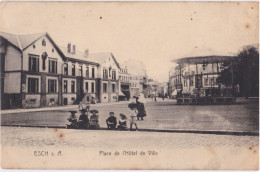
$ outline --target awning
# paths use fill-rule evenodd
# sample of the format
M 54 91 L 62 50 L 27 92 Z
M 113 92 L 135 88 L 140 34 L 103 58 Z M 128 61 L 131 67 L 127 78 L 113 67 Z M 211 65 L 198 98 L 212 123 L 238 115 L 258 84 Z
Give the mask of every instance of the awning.
M 119 88 L 119 96 L 125 96 L 125 95 Z

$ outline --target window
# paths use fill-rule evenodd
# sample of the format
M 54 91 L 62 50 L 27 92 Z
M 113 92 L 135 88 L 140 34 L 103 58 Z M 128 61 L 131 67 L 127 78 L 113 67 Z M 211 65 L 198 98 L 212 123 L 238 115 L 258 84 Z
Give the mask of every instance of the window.
M 72 76 L 75 76 L 75 64 L 72 64 Z
M 38 93 L 39 79 L 37 78 L 28 78 L 28 93 Z
M 82 70 L 82 66 L 79 66 L 79 76 L 83 76 Z
M 115 84 L 112 84 L 112 92 L 115 93 Z
M 95 68 L 92 68 L 92 78 L 95 78 Z
M 94 83 L 92 81 L 91 86 L 91 93 L 94 93 Z
M 114 79 L 115 81 L 116 77 L 116 71 L 112 71 L 112 79 Z
M 29 71 L 34 72 L 39 72 L 39 60 L 38 56 L 31 56 L 30 54 L 29 59 Z
M 44 38 L 42 41 L 42 46 L 46 46 L 46 42 Z
M 103 69 L 103 78 L 105 79 L 109 78 L 108 77 L 107 69 Z
M 68 64 L 64 64 L 64 75 L 68 75 Z
M 86 77 L 89 77 L 89 67 L 87 65 L 86 70 Z
M 49 73 L 57 73 L 57 60 L 53 60 L 49 59 Z
M 67 89 L 68 85 L 68 81 L 66 80 L 64 80 L 64 93 L 67 93 L 69 91 Z
M 194 86 L 194 82 L 193 78 L 190 78 L 190 86 Z
M 208 78 L 205 78 L 204 83 L 205 86 L 208 86 L 209 84 L 208 82 Z
M 88 92 L 89 88 L 88 87 L 88 82 L 85 82 L 85 92 Z
M 75 93 L 75 81 L 71 81 L 71 92 L 74 93 Z
M 48 82 L 48 93 L 56 93 L 57 91 L 57 80 L 53 79 L 49 79 Z
M 107 93 L 107 83 L 103 83 L 103 93 Z

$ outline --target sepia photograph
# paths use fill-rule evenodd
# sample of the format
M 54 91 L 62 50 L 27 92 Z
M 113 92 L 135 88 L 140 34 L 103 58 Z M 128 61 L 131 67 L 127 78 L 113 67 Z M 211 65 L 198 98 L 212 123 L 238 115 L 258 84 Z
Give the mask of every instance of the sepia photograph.
M 1 110 L 1 169 L 32 169 L 43 170 L 47 169 L 68 170 L 259 170 L 259 1 L 238 2 L 215 2 L 175 1 L 157 2 L 111 2 L 60 2 L 15 2 L 1 1 L 0 6 Z

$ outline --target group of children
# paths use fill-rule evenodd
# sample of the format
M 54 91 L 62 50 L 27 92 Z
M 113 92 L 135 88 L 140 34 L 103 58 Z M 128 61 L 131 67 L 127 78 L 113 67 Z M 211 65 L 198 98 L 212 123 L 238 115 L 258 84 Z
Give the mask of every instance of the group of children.
M 89 112 L 89 109 L 81 109 L 81 114 L 78 119 L 76 115 L 77 111 L 70 111 L 71 115 L 69 116 L 68 120 L 70 123 L 71 124 L 67 125 L 67 128 L 78 128 L 82 129 L 93 128 L 98 128 L 100 127 L 98 119 L 98 110 L 90 110 Z M 88 113 L 92 113 L 91 114 L 90 118 L 88 118 Z
M 70 123 L 70 124 L 66 126 L 69 128 L 98 128 L 100 127 L 98 117 L 98 110 L 90 110 L 89 112 L 89 106 L 88 106 L 85 108 L 80 109 L 81 113 L 81 114 L 78 120 L 76 115 L 77 111 L 70 111 L 71 114 L 68 120 Z M 107 125 L 108 129 L 113 129 L 126 130 L 127 128 L 127 116 L 124 114 L 120 113 L 120 118 L 117 126 L 117 119 L 114 115 L 114 112 L 110 112 L 109 115 L 110 115 L 106 120 Z M 138 114 L 137 105 L 136 103 L 132 103 L 127 106 L 131 109 L 131 112 L 129 116 L 130 129 L 131 131 L 134 124 L 136 130 L 138 130 L 137 121 Z M 90 120 L 88 117 L 88 113 L 91 113 Z M 87 115 L 86 113 L 87 111 Z
M 109 114 L 110 116 L 106 121 L 108 129 L 116 129 L 116 127 L 120 130 L 126 130 L 127 128 L 127 116 L 124 114 L 120 113 L 120 118 L 118 122 L 120 123 L 117 126 L 117 119 L 114 115 L 114 112 L 110 112 Z M 132 126 L 135 125 L 136 130 L 138 130 L 137 121 L 136 119 L 138 114 L 137 107 L 138 106 L 134 103 L 132 103 L 127 106 L 132 110 L 130 114 L 130 118 L 129 120 L 130 126 L 130 130 L 132 130 Z

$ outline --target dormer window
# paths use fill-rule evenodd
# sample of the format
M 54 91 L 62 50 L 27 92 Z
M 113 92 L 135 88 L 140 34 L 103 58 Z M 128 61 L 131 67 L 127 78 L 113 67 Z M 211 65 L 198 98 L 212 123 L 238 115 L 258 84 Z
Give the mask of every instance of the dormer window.
M 44 38 L 42 41 L 42 46 L 46 46 L 46 42 Z

